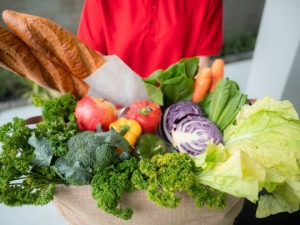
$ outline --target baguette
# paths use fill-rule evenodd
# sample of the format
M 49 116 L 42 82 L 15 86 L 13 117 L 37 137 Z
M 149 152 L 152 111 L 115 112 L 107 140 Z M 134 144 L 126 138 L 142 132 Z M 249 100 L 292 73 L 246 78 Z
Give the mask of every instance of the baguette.
M 69 71 L 45 58 L 43 54 L 31 49 L 18 37 L 12 32 L 3 27 L 0 26 L 0 66 L 25 78 L 32 81 L 42 87 L 49 89 L 55 90 L 61 93 L 70 93 L 76 96 L 76 98 L 80 99 L 85 96 L 89 88 L 89 86 L 82 80 L 72 76 Z
M 75 76 L 71 76 L 73 75 L 67 70 L 59 64 L 56 63 L 49 60 L 41 53 L 34 50 L 31 50 L 34 55 L 39 59 L 39 61 L 45 70 L 50 71 L 51 71 L 51 75 L 56 84 L 58 89 L 62 94 L 69 93 L 73 94 L 74 95 L 79 99 L 80 99 L 86 95 L 90 86 L 87 83 L 80 79 Z
M 89 76 L 105 63 L 104 58 L 85 44 L 74 35 L 54 22 L 44 18 L 40 17 L 8 10 L 4 10 L 2 14 L 3 20 L 8 27 L 32 49 L 43 54 L 46 58 L 63 67 L 72 73 L 72 75 L 78 78 L 83 79 Z
M 15 73 L 36 83 L 45 88 L 49 88 L 57 90 L 56 84 L 52 78 L 49 74 L 41 65 L 37 59 L 32 53 L 26 44 L 21 40 L 13 33 L 5 28 L 0 26 L 0 64 L 2 67 Z

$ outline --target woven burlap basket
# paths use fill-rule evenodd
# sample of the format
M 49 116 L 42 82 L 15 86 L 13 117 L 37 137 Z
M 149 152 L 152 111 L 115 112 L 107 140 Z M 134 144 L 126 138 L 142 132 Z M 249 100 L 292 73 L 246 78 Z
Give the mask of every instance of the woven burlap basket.
M 174 209 L 170 209 L 159 207 L 154 203 L 147 199 L 147 195 L 145 191 L 137 191 L 131 194 L 127 194 L 122 198 L 121 203 L 125 206 L 132 208 L 134 213 L 131 220 L 125 221 L 107 213 L 98 208 L 96 202 L 93 198 L 91 192 L 91 188 L 89 185 L 83 186 L 71 186 L 57 185 L 53 203 L 59 214 L 67 220 L 70 225 L 229 225 L 233 224 L 234 220 L 241 210 L 243 205 L 243 199 L 227 195 L 227 199 L 226 208 L 223 210 L 214 210 L 204 207 L 198 210 L 196 207 L 193 199 L 189 198 L 184 192 L 179 195 L 182 199 L 178 208 Z

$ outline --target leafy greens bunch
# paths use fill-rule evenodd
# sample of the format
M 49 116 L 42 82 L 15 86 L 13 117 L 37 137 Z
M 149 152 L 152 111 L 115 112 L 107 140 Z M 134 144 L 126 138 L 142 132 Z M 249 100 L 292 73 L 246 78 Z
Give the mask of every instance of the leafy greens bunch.
M 197 169 L 194 162 L 191 158 L 188 153 L 167 153 L 163 155 L 156 155 L 149 159 L 142 159 L 139 164 L 139 170 L 136 170 L 133 175 L 132 180 L 136 187 L 141 190 L 146 190 L 148 194 L 148 198 L 157 204 L 157 205 L 169 208 L 176 208 L 180 202 L 180 197 L 176 197 L 176 193 L 186 191 L 190 197 L 196 200 L 196 205 L 199 209 L 205 205 L 213 209 L 219 208 L 223 209 L 225 206 L 226 198 L 224 193 L 209 187 L 207 187 L 196 181 L 195 176 Z
M 145 87 L 152 102 L 154 102 L 164 107 L 166 107 L 172 104 L 181 100 L 191 100 L 193 95 L 194 87 L 194 77 L 197 73 L 198 69 L 199 57 L 193 57 L 191 58 L 185 58 L 180 60 L 179 62 L 175 63 L 165 70 L 158 70 L 154 72 L 147 78 L 143 79 Z
M 53 198 L 55 188 L 55 184 L 64 183 L 63 179 L 57 175 L 54 169 L 49 165 L 53 162 L 49 160 L 49 164 L 39 164 L 38 156 L 35 148 L 34 141 L 36 139 L 44 141 L 45 138 L 49 138 L 48 144 L 53 148 L 55 158 L 67 150 L 63 142 L 78 131 L 76 121 L 70 112 L 74 109 L 76 102 L 73 96 L 66 95 L 60 98 L 43 101 L 37 97 L 36 101 L 39 106 L 45 107 L 43 111 L 43 122 L 39 123 L 36 127 L 31 128 L 26 125 L 26 120 L 16 117 L 10 122 L 5 124 L 0 127 L 0 141 L 2 144 L 2 150 L 0 154 L 0 202 L 10 206 L 33 205 L 44 205 L 50 202 Z M 69 110 L 61 110 L 64 108 L 69 108 Z
M 117 131 L 113 130 L 105 132 L 98 128 L 98 132 L 86 131 L 78 133 L 67 141 L 67 145 L 69 150 L 64 157 L 58 158 L 55 162 L 54 167 L 58 174 L 64 177 L 69 184 L 76 185 L 82 185 L 89 184 L 96 173 L 101 173 L 104 168 L 110 165 L 118 163 L 126 159 L 130 158 L 129 151 L 129 144 Z M 115 152 L 116 147 L 120 147 L 124 151 L 120 155 Z
M 224 193 L 212 188 L 200 184 L 196 179 L 196 173 L 197 169 L 193 161 L 187 153 L 177 153 L 158 154 L 150 158 L 141 159 L 140 161 L 133 157 L 128 160 L 125 160 L 116 165 L 111 165 L 105 168 L 101 173 L 97 173 L 93 178 L 91 184 L 93 197 L 97 200 L 98 207 L 107 212 L 125 220 L 130 220 L 134 212 L 130 207 L 126 207 L 120 204 L 121 199 L 124 194 L 133 192 L 137 189 L 142 190 L 146 190 L 148 194 L 148 198 L 159 206 L 170 208 L 176 208 L 180 202 L 180 197 L 176 196 L 176 192 L 187 192 L 190 197 L 194 199 L 197 207 L 200 208 L 206 205 L 213 209 L 225 207 L 226 198 Z
M 117 163 L 125 159 L 129 158 L 129 145 L 125 139 L 118 134 L 114 129 L 103 133 L 100 126 L 97 132 L 81 132 L 78 127 L 74 111 L 77 103 L 75 97 L 69 94 L 60 97 L 44 100 L 38 96 L 35 97 L 34 104 L 43 108 L 42 113 L 43 120 L 32 127 L 26 126 L 26 120 L 16 117 L 12 121 L 0 127 L 0 141 L 2 144 L 2 150 L 0 154 L 0 202 L 10 206 L 35 205 L 44 205 L 50 202 L 53 198 L 56 184 L 67 184 L 78 185 L 89 184 L 94 174 L 102 170 L 110 164 Z M 117 145 L 123 149 L 123 154 L 119 155 L 115 154 L 114 150 Z
M 244 105 L 237 115 L 235 124 L 229 125 L 224 132 L 224 144 L 215 145 L 209 144 L 204 154 L 193 157 L 197 167 L 202 168 L 196 175 L 198 181 L 203 184 L 207 185 L 234 196 L 246 198 L 253 202 L 258 202 L 258 207 L 256 213 L 256 217 L 260 218 L 275 214 L 282 212 L 287 212 L 291 213 L 299 210 L 300 202 L 300 136 L 300 125 L 299 116 L 290 101 L 277 101 L 268 96 L 258 100 L 252 105 Z M 263 192 L 263 196 L 258 194 Z
M 223 132 L 227 127 L 235 122 L 236 117 L 242 106 L 249 103 L 249 101 L 246 94 L 243 94 L 240 90 L 238 84 L 234 81 L 227 78 L 221 78 L 217 83 L 214 91 L 207 94 L 198 104 L 203 110 L 209 119 L 217 125 L 219 129 Z

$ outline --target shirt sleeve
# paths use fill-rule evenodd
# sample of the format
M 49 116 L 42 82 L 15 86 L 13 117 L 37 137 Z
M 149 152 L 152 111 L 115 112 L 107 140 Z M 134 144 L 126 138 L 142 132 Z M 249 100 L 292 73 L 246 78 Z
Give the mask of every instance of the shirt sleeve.
M 99 0 L 85 0 L 82 11 L 77 33 L 78 38 L 84 42 L 88 45 L 93 49 L 103 54 L 106 54 L 106 45 L 105 40 L 103 37 L 103 29 L 101 21 L 101 16 L 99 15 L 102 15 L 101 10 L 102 10 L 101 3 Z
M 198 50 L 197 51 L 197 55 L 201 56 L 210 55 L 215 55 L 220 54 L 223 42 L 223 4 L 222 0 L 212 0 L 214 1 L 209 1 L 210 3 L 207 10 L 203 24 L 203 27 L 199 29 L 201 29 L 201 33 L 199 43 L 201 43 Z

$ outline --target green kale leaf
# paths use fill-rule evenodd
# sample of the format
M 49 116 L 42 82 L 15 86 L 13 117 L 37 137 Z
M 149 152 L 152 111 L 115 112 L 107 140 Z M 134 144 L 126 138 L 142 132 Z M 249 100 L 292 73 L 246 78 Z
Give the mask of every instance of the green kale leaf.
M 30 162 L 34 165 L 39 166 L 50 166 L 53 155 L 53 147 L 52 147 L 47 139 L 43 137 L 36 137 L 34 132 L 31 136 L 28 141 L 28 143 L 36 149 L 34 150 L 35 158 Z
M 211 208 L 224 208 L 226 200 L 224 193 L 205 186 L 196 181 L 196 170 L 195 163 L 187 153 L 167 153 L 163 155 L 156 155 L 151 158 L 146 158 L 139 161 L 139 169 L 134 172 L 132 177 L 132 181 L 137 189 L 148 191 L 148 198 L 157 204 L 157 205 L 169 208 L 176 208 L 180 202 L 180 197 L 176 196 L 176 192 L 186 191 L 191 198 L 195 199 L 196 206 L 200 208 L 204 206 L 205 204 Z
M 79 162 L 77 161 L 76 161 L 72 164 L 70 164 L 67 160 L 63 158 L 58 158 L 55 163 L 55 167 L 59 172 L 60 173 L 64 175 L 64 177 L 67 181 L 69 183 L 72 185 L 82 185 L 89 184 L 92 178 L 92 169 L 88 167 L 86 168 L 81 166 Z
M 121 206 L 119 205 L 119 201 L 124 194 L 133 192 L 136 189 L 131 181 L 131 177 L 134 171 L 138 169 L 138 160 L 132 157 L 132 158 L 123 161 L 116 165 L 112 165 L 107 167 L 103 170 L 95 175 L 92 180 L 91 184 L 92 190 L 92 196 L 97 202 L 98 207 L 106 212 L 116 216 L 125 220 L 131 219 L 133 212 L 132 208 Z

